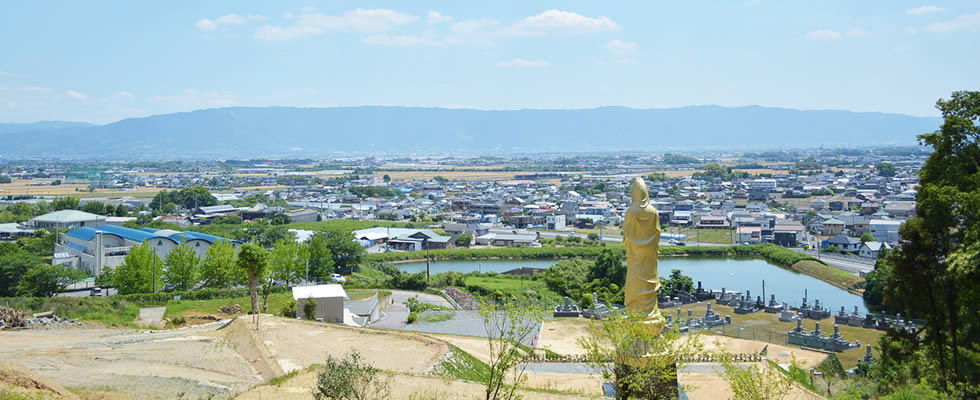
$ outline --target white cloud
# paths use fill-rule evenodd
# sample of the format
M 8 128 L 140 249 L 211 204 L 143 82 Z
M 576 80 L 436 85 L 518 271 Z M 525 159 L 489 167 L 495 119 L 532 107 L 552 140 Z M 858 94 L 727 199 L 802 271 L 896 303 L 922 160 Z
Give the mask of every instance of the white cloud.
M 615 39 L 608 42 L 604 47 L 605 49 L 609 50 L 615 54 L 622 56 L 627 56 L 635 54 L 637 47 L 636 43 L 630 42 L 626 42 L 616 39 Z
M 82 93 L 72 90 L 68 90 L 67 89 L 66 94 L 73 98 L 80 100 L 87 100 L 88 96 Z
M 115 94 L 115 96 L 120 97 L 131 98 L 135 96 L 130 92 L 126 91 L 125 91 L 120 91 Z
M 468 20 L 455 23 L 450 26 L 451 31 L 458 34 L 467 35 L 486 31 L 488 29 L 499 25 L 499 21 L 492 19 L 480 19 L 476 20 Z
M 210 20 L 205 18 L 200 20 L 196 23 L 196 25 L 200 30 L 205 31 L 212 31 L 217 29 L 217 25 L 213 22 Z
M 866 37 L 870 35 L 870 32 L 862 29 L 852 29 L 848 31 L 847 30 L 846 35 L 850 37 Z
M 442 44 L 441 42 L 437 41 L 429 34 L 420 36 L 404 35 L 395 35 L 380 34 L 363 37 L 362 42 L 366 44 L 396 47 L 425 46 L 433 46 Z
M 235 14 L 229 14 L 218 18 L 213 21 L 217 24 L 233 24 L 238 25 L 243 24 L 249 21 L 259 21 L 267 19 L 265 16 L 257 15 L 240 16 Z
M 43 87 L 32 86 L 28 86 L 23 88 L 23 90 L 30 92 L 43 93 L 51 93 L 54 89 Z
M 436 11 L 429 11 L 427 18 L 427 23 L 434 24 L 451 21 L 453 19 L 451 16 L 443 15 Z
M 340 15 L 329 15 L 306 12 L 298 16 L 295 23 L 289 26 L 273 26 L 269 25 L 261 27 L 256 31 L 254 38 L 261 40 L 284 40 L 300 38 L 321 34 L 331 31 L 356 32 L 363 33 L 380 33 L 388 31 L 395 26 L 409 24 L 417 21 L 419 17 L 386 9 L 357 9 Z
M 841 38 L 841 33 L 836 31 L 823 29 L 825 30 L 819 30 L 813 31 L 808 33 L 806 37 L 812 40 L 835 40 Z
M 549 62 L 542 60 L 525 60 L 520 58 L 516 58 L 509 61 L 502 61 L 496 63 L 496 67 L 501 68 L 543 68 L 548 67 L 551 65 Z
M 922 15 L 936 13 L 940 12 L 945 11 L 945 8 L 938 7 L 929 5 L 931 6 L 923 6 L 906 10 L 906 14 L 911 15 Z
M 551 9 L 534 16 L 524 18 L 516 23 L 501 30 L 501 35 L 512 36 L 535 36 L 556 33 L 575 34 L 584 33 L 620 31 L 621 27 L 609 18 L 602 16 L 592 18 L 573 12 Z
M 923 28 L 925 31 L 937 33 L 943 33 L 971 29 L 980 26 L 980 12 L 973 14 L 966 14 L 945 22 L 929 24 Z

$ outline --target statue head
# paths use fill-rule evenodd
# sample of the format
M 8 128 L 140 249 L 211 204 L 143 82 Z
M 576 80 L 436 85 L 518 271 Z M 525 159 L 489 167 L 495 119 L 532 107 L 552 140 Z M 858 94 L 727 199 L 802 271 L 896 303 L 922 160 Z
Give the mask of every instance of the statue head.
M 632 181 L 632 200 L 631 205 L 639 207 L 644 208 L 649 204 L 649 195 L 647 187 L 644 180 L 640 177 L 635 177 Z

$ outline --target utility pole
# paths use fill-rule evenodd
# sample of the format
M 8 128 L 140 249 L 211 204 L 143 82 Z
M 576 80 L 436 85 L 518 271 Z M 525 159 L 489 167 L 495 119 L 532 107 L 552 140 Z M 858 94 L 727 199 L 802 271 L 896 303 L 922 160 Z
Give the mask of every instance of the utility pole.
M 305 261 L 306 269 L 306 274 L 305 272 L 306 280 L 307 285 L 309 282 L 309 263 L 310 259 L 306 259 Z
M 426 273 L 427 287 L 429 286 L 430 272 L 429 253 L 428 242 L 428 238 L 424 238 L 426 239 L 423 239 L 423 246 L 425 247 L 426 253 Z
M 153 264 L 152 285 L 152 292 L 155 293 L 156 291 L 156 262 L 157 258 L 155 248 L 153 250 Z

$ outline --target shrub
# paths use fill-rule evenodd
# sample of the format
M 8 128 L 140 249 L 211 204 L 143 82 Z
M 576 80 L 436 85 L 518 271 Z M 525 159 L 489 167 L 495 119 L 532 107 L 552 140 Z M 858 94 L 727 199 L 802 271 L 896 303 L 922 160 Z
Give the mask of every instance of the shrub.
M 304 317 L 308 320 L 315 320 L 316 315 L 317 303 L 311 296 L 304 302 L 303 307 Z
M 296 309 L 297 303 L 294 299 L 289 299 L 283 306 L 280 312 L 281 316 L 295 318 L 296 316 Z
M 594 306 L 593 302 L 593 298 L 591 294 L 583 294 L 582 296 L 581 303 L 581 307 L 583 310 L 593 308 Z
M 357 351 L 353 350 L 340 360 L 328 355 L 323 371 L 318 374 L 317 381 L 313 389 L 313 395 L 315 399 L 320 400 L 326 399 L 353 400 L 388 399 L 390 394 L 390 376 L 382 371 L 373 367 L 363 359 Z
M 410 324 L 411 324 L 417 321 L 418 317 L 418 313 L 414 311 L 411 311 L 408 316 L 407 319 L 407 323 Z

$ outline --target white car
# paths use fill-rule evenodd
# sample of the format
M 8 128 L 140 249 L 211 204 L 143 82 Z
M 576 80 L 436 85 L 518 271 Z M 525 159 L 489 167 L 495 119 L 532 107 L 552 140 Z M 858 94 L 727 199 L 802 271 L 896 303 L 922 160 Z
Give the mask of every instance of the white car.
M 346 282 L 346 280 L 342 275 L 334 273 L 330 276 L 332 281 L 337 283 L 341 283 L 342 284 Z

